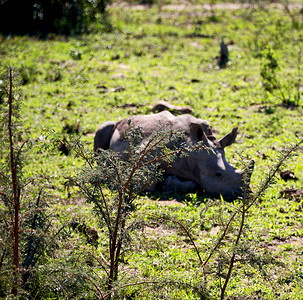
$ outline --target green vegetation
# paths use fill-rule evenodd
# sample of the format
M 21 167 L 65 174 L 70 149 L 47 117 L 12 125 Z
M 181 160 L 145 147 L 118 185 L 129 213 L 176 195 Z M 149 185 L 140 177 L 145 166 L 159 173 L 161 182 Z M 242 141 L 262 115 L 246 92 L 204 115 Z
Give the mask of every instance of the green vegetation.
M 71 1 L 67 0 L 53 0 L 49 1 L 37 0 L 29 0 L 20 2 L 15 0 L 5 0 L 0 2 L 0 32 L 3 34 L 38 34 L 45 38 L 49 33 L 66 34 L 75 34 L 84 33 L 92 30 L 92 27 L 96 20 L 103 20 L 103 25 L 106 24 L 106 16 L 105 12 L 107 4 L 109 4 L 110 0 L 95 0 L 91 1 L 75 0 Z
M 20 295 L 30 299 L 103 298 L 109 285 L 114 299 L 220 299 L 232 260 L 233 266 L 225 293 L 226 299 L 302 299 L 303 269 L 302 184 L 303 178 L 302 147 L 282 165 L 281 171 L 289 170 L 294 173 L 291 180 L 275 173 L 275 182 L 251 205 L 238 200 L 231 203 L 210 198 L 203 194 L 165 194 L 134 197 L 126 208 L 128 226 L 135 223 L 125 238 L 126 243 L 117 263 L 120 272 L 108 277 L 109 235 L 102 214 L 94 214 L 97 203 L 95 197 L 87 203 L 72 179 L 88 166 L 84 157 L 92 157 L 93 135 L 98 125 L 109 120 L 118 120 L 133 114 L 149 114 L 153 104 L 159 100 L 166 100 L 176 105 L 190 105 L 197 117 L 208 120 L 217 133 L 217 137 L 222 137 L 233 127 L 239 127 L 237 143 L 227 149 L 227 160 L 242 169 L 251 158 L 256 162 L 251 183 L 252 191 L 259 191 L 282 154 L 302 139 L 303 129 L 302 115 L 302 22 L 299 6 L 267 7 L 261 6 L 233 8 L 213 5 L 209 11 L 195 3 L 180 7 L 168 0 L 163 6 L 158 3 L 153 6 L 122 7 L 117 4 L 107 8 L 111 27 L 95 24 L 97 32 L 73 37 L 51 35 L 47 40 L 24 36 L 1 36 L 0 53 L 0 102 L 2 120 L 7 114 L 8 65 L 15 71 L 15 85 L 23 96 L 14 98 L 23 102 L 17 120 L 23 120 L 14 137 L 15 148 L 26 147 L 18 183 L 23 192 L 20 209 L 20 266 L 31 276 L 19 278 Z M 0 297 L 14 293 L 13 238 L 2 225 L 0 244 Z M 8 153 L 8 136 L 1 132 L 1 197 L 0 202 L 1 224 L 10 224 L 9 212 L 15 209 L 7 206 L 3 199 L 4 191 L 8 193 L 10 168 L 5 158 Z M 229 62 L 224 70 L 217 67 L 221 38 L 228 44 Z M 118 196 L 104 188 L 104 195 L 112 205 Z M 236 214 L 222 241 L 220 238 L 234 212 L 245 212 Z M 80 140 L 86 155 L 73 155 Z M 37 203 L 42 190 L 47 190 L 42 201 Z M 200 264 L 210 258 L 205 268 Z M 35 224 L 35 218 L 40 220 L 38 228 Z M 37 240 L 35 251 L 30 250 Z

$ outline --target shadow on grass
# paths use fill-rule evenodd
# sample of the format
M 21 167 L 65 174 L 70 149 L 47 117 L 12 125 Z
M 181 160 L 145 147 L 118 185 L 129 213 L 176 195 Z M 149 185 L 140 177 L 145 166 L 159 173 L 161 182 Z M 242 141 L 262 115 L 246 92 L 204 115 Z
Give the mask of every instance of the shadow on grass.
M 195 193 L 170 192 L 163 192 L 158 191 L 154 192 L 145 192 L 144 195 L 148 197 L 150 200 L 167 201 L 176 201 L 184 204 L 188 204 L 196 206 L 199 206 L 200 204 L 205 203 L 211 198 L 210 195 L 202 191 L 198 191 Z

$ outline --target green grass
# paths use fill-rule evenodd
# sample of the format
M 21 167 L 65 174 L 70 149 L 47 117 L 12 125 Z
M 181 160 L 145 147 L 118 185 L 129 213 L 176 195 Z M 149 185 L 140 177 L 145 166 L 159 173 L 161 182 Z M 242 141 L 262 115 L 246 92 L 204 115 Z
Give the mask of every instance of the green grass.
M 296 80 L 298 70 L 297 64 L 302 42 L 302 24 L 295 28 L 283 10 L 262 11 L 234 10 L 215 10 L 215 22 L 209 13 L 192 9 L 187 10 L 175 11 L 153 7 L 140 10 L 111 7 L 109 12 L 114 31 L 75 37 L 55 36 L 47 40 L 39 40 L 32 37 L 2 37 L 0 48 L 1 69 L 11 66 L 20 73 L 20 87 L 24 102 L 22 113 L 25 124 L 23 138 L 38 139 L 38 146 L 33 149 L 25 171 L 29 174 L 44 173 L 53 187 L 52 208 L 68 223 L 71 218 L 79 218 L 91 226 L 98 227 L 91 208 L 81 200 L 77 189 L 73 188 L 69 197 L 64 187 L 65 177 L 75 174 L 83 164 L 81 160 L 59 154 L 57 150 L 51 151 L 40 148 L 41 144 L 50 143 L 49 136 L 78 128 L 80 137 L 89 150 L 93 147 L 93 134 L 99 124 L 109 120 L 119 120 L 133 114 L 149 114 L 152 105 L 159 100 L 166 100 L 176 105 L 190 105 L 197 117 L 206 119 L 217 132 L 216 137 L 222 137 L 234 127 L 240 127 L 237 143 L 227 149 L 227 159 L 240 168 L 241 157 L 255 159 L 255 166 L 251 186 L 255 191 L 265 174 L 274 163 L 279 150 L 301 138 L 303 132 L 302 111 L 303 99 L 292 109 L 284 107 L 275 95 L 264 92 L 260 70 L 263 62 L 262 51 L 269 43 L 276 53 L 282 68 L 279 72 L 283 79 Z M 302 245 L 303 239 L 302 199 L 292 200 L 280 197 L 280 191 L 286 188 L 302 188 L 303 175 L 302 148 L 297 155 L 288 161 L 284 168 L 294 172 L 298 180 L 286 182 L 277 176 L 276 182 L 249 213 L 242 244 L 227 292 L 228 297 L 259 297 L 263 299 L 302 299 L 303 281 Z M 194 251 L 187 238 L 181 232 L 163 224 L 158 224 L 133 237 L 136 242 L 133 250 L 125 255 L 122 282 L 126 283 L 129 278 L 143 280 L 153 278 L 179 280 L 185 279 L 194 284 L 201 279 L 201 269 Z M 171 195 L 169 200 L 176 198 L 185 205 L 163 205 L 161 201 L 149 200 L 145 197 L 138 199 L 139 213 L 146 220 L 150 214 L 162 211 L 191 225 L 198 246 L 205 260 L 215 238 L 220 234 L 218 219 L 219 209 L 223 211 L 226 218 L 229 213 L 229 204 L 217 203 L 198 195 L 186 195 L 185 199 L 177 195 Z M 84 238 L 72 232 L 67 232 L 69 241 L 57 254 L 58 260 L 67 255 L 77 255 L 76 249 L 86 243 Z M 207 291 L 213 300 L 219 297 L 220 279 L 215 273 L 218 255 L 211 262 Z M 219 53 L 219 44 L 222 36 L 229 44 L 230 60 L 227 69 L 218 69 L 216 57 Z M 161 297 L 168 299 L 196 299 L 192 292 L 168 287 Z M 234 238 L 230 235 L 218 254 L 229 257 L 225 251 L 231 244 Z M 134 293 L 133 299 L 149 299 L 147 295 L 141 297 L 137 287 L 129 287 L 128 293 Z M 99 227 L 100 248 L 106 247 L 102 231 Z M 79 254 L 79 262 L 85 264 L 85 255 Z M 94 262 L 96 273 L 102 273 L 100 267 Z M 249 251 L 256 255 L 252 258 L 245 257 Z M 67 260 L 66 264 L 70 266 L 78 264 Z M 202 34 L 206 37 L 196 37 L 192 34 Z M 74 245 L 72 252 L 67 244 Z M 125 109 L 124 104 L 134 104 Z M 200 214 L 209 205 L 209 209 L 204 213 Z

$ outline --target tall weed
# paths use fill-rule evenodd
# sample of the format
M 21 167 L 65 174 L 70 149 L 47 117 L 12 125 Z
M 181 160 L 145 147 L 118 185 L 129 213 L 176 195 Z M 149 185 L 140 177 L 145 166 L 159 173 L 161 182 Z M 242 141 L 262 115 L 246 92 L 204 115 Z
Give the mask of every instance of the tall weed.
M 16 87 L 17 84 L 13 70 L 11 69 L 1 74 L 1 90 L 4 90 L 3 100 L 0 107 L 0 114 L 2 126 L 0 132 L 0 150 L 1 156 L 0 162 L 1 166 L 0 171 L 0 252 L 0 297 L 11 295 L 16 297 L 20 295 L 26 295 L 33 287 L 32 281 L 38 262 L 46 252 L 47 248 L 51 245 L 49 232 L 51 225 L 50 217 L 47 213 L 46 208 L 47 208 L 46 195 L 42 180 L 36 177 L 28 178 L 23 172 L 28 156 L 28 152 L 32 145 L 31 141 L 26 137 L 22 135 L 22 122 L 20 108 L 22 100 Z

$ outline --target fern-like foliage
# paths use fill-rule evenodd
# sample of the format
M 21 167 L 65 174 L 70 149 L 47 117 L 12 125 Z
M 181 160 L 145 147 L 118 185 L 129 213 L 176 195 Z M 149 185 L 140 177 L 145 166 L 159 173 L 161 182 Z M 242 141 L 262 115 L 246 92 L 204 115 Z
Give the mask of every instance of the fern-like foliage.
M 184 137 L 184 133 L 180 131 L 173 131 L 170 126 L 163 126 L 159 124 L 158 128 L 149 136 L 145 138 L 141 127 L 134 127 L 129 122 L 129 129 L 125 133 L 125 139 L 127 146 L 123 153 L 117 153 L 110 150 L 100 150 L 94 156 L 87 153 L 79 141 L 74 140 L 71 146 L 79 156 L 86 160 L 86 166 L 74 181 L 86 197 L 88 202 L 92 203 L 101 227 L 106 229 L 106 234 L 109 252 L 104 253 L 105 262 L 101 264 L 107 275 L 107 291 L 112 291 L 118 279 L 119 265 L 120 261 L 125 251 L 129 249 L 131 234 L 144 226 L 144 221 L 141 219 L 131 218 L 137 208 L 135 200 L 139 195 L 157 182 L 162 178 L 163 172 L 160 168 L 161 164 L 170 164 L 177 158 L 186 155 L 192 151 L 197 151 L 202 148 L 207 149 L 202 143 L 194 146 L 187 145 L 183 143 Z

